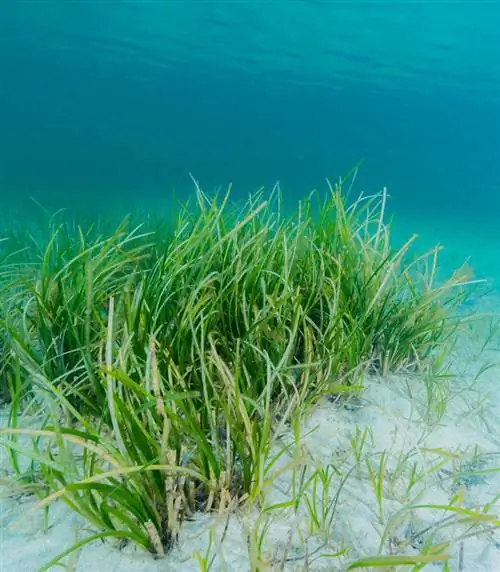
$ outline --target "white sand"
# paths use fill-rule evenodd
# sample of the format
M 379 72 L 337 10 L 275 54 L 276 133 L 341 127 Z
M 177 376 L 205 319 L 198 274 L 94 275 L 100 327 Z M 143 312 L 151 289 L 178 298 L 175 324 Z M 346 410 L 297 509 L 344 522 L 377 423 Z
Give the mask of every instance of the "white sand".
M 428 470 L 439 457 L 423 449 L 439 448 L 458 453 L 470 460 L 473 447 L 477 446 L 484 464 L 475 467 L 490 469 L 500 466 L 500 400 L 498 396 L 499 368 L 487 370 L 472 388 L 470 383 L 483 364 L 500 360 L 500 348 L 478 355 L 481 338 L 462 339 L 453 359 L 455 374 L 450 383 L 450 392 L 457 394 L 440 423 L 433 427 L 425 417 L 423 384 L 421 380 L 398 376 L 382 379 L 369 379 L 360 399 L 347 407 L 327 402 L 319 405 L 313 410 L 303 428 L 302 435 L 316 427 L 313 433 L 303 438 L 303 444 L 320 465 L 333 464 L 345 473 L 353 463 L 349 441 L 358 425 L 361 430 L 370 426 L 373 440 L 368 439 L 366 452 L 387 452 L 387 465 L 384 508 L 385 522 L 419 493 L 418 503 L 448 504 L 451 496 L 464 488 L 464 507 L 484 506 L 500 493 L 500 473 L 470 477 L 464 476 L 456 482 L 446 477 L 459 471 L 461 459 L 451 460 L 438 471 L 433 471 L 409 496 L 405 493 L 409 474 L 397 478 L 394 473 L 398 462 L 407 451 L 414 451 L 414 461 Z M 322 541 L 308 531 L 310 520 L 302 509 L 297 516 L 287 512 L 273 514 L 265 545 L 265 555 L 276 571 L 285 553 L 296 560 L 285 562 L 285 570 L 303 570 L 305 542 L 301 541 L 300 533 L 307 539 L 310 570 L 343 570 L 355 558 L 377 554 L 383 526 L 378 523 L 375 497 L 365 467 L 359 472 L 353 471 L 340 495 L 329 536 L 332 546 L 314 554 Z M 212 570 L 246 571 L 250 569 L 247 536 L 255 525 L 255 514 L 245 514 L 231 513 L 224 540 L 218 547 L 227 519 L 226 515 L 202 515 L 182 526 L 179 545 L 164 560 L 157 560 L 129 546 L 120 550 L 107 543 L 97 542 L 85 547 L 67 561 L 67 570 L 99 572 L 121 572 L 188 571 L 201 569 L 193 555 L 198 551 L 204 556 L 208 547 L 210 531 L 214 532 L 217 555 Z M 48 531 L 40 530 L 41 515 L 27 513 L 34 500 L 24 497 L 10 499 L 4 486 L 0 520 L 0 571 L 35 572 L 40 566 L 89 533 L 84 524 L 61 504 L 52 505 Z M 495 530 L 463 541 L 461 557 L 459 541 L 451 546 L 451 570 L 486 572 L 500 571 L 500 534 Z M 389 535 L 401 540 L 410 537 L 446 515 L 438 511 L 424 509 L 408 513 Z M 268 504 L 288 498 L 291 475 L 288 471 L 276 481 L 268 496 Z M 348 556 L 336 559 L 316 558 L 324 552 L 331 553 L 335 547 L 350 549 Z M 436 540 L 448 540 L 467 529 L 454 527 L 440 532 Z M 415 549 L 407 548 L 404 552 L 417 553 L 416 548 L 429 534 L 413 536 Z M 334 477 L 330 495 L 337 493 L 340 477 Z M 11 524 L 20 517 L 22 526 L 12 529 Z M 427 569 L 442 569 L 442 564 L 430 564 Z M 378 468 L 379 457 L 373 455 L 374 468 Z M 387 543 L 382 552 L 387 555 Z M 498 514 L 495 506 L 490 512 Z M 6 423 L 5 410 L 2 422 Z

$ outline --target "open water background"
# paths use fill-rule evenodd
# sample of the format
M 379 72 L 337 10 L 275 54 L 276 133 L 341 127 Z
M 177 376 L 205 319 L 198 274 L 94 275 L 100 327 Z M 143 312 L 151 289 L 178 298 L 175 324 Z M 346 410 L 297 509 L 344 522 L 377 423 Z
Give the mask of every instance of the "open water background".
M 500 278 L 500 2 L 403 1 L 327 2 L 306 0 L 272 1 L 21 1 L 3 0 L 0 9 L 1 48 L 0 57 L 0 211 L 8 224 L 27 225 L 37 211 L 30 196 L 50 210 L 66 207 L 73 212 L 106 217 L 137 209 L 167 213 L 174 192 L 183 199 L 193 192 L 188 175 L 191 171 L 207 191 L 233 181 L 235 197 L 242 197 L 264 184 L 269 190 L 278 179 L 289 208 L 314 187 L 324 186 L 325 177 L 335 180 L 362 159 L 356 187 L 369 193 L 388 186 L 398 233 L 420 232 L 424 244 L 439 241 L 447 246 L 450 265 L 469 257 L 480 275 Z

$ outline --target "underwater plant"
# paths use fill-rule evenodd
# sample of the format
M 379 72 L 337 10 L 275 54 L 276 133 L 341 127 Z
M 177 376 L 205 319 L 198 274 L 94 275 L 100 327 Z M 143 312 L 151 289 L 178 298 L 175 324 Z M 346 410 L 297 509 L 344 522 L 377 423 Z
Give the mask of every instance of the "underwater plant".
M 160 557 L 174 545 L 182 522 L 198 512 L 261 505 L 280 465 L 293 446 L 281 444 L 282 433 L 298 423 L 311 404 L 323 397 L 357 394 L 367 373 L 426 371 L 466 318 L 456 312 L 470 293 L 471 281 L 465 269 L 441 283 L 436 276 L 438 249 L 411 258 L 413 239 L 394 250 L 385 216 L 386 193 L 349 202 L 341 184 L 329 185 L 327 198 L 314 208 L 313 196 L 301 203 L 295 216 L 286 218 L 279 210 L 279 195 L 251 197 L 243 209 L 231 207 L 230 193 L 209 199 L 197 185 L 196 209 L 184 208 L 169 236 L 151 226 L 135 227 L 128 219 L 110 236 L 65 225 L 56 228 L 45 245 L 30 261 L 10 262 L 1 271 L 0 322 L 3 386 L 11 406 L 11 426 L 0 430 L 1 443 L 7 450 L 18 479 L 27 481 L 20 458 L 32 459 L 29 478 L 43 482 L 43 494 L 36 508 L 45 508 L 60 498 L 97 530 L 51 563 L 95 539 L 112 538 L 131 541 Z M 301 488 L 318 530 L 333 519 L 332 504 L 325 498 L 322 507 Z M 382 490 L 385 456 L 377 464 L 365 461 L 377 494 L 379 518 L 384 521 Z M 25 409 L 38 412 L 38 427 L 25 427 L 17 416 Z M 331 482 L 333 473 L 315 472 L 309 483 Z M 300 454 L 285 464 L 290 469 L 300 464 Z

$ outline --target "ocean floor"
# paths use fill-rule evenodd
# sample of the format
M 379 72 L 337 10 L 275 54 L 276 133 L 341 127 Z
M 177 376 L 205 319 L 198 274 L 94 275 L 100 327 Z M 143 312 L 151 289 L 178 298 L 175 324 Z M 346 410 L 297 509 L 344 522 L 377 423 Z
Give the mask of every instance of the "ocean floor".
M 489 349 L 481 349 L 489 331 L 486 325 L 476 325 L 468 335 L 460 336 L 451 359 L 452 376 L 426 386 L 424 379 L 408 376 L 368 378 L 360 397 L 340 403 L 326 400 L 313 408 L 301 428 L 300 446 L 310 475 L 316 470 L 315 491 L 310 485 L 297 508 L 272 508 L 290 499 L 299 482 L 300 471 L 286 470 L 286 458 L 276 465 L 261 512 L 231 508 L 219 514 L 201 515 L 181 527 L 178 545 L 165 558 L 156 560 L 130 546 L 118 547 L 98 540 L 64 559 L 63 569 L 81 572 L 139 572 L 209 570 L 252 571 L 251 561 L 259 558 L 260 570 L 345 570 L 355 559 L 381 554 L 418 554 L 430 543 L 450 542 L 450 570 L 473 572 L 500 571 L 500 530 L 497 526 L 500 508 L 500 400 L 498 394 L 500 367 L 486 367 L 500 361 L 500 340 L 492 338 Z M 43 530 L 41 512 L 33 512 L 34 499 L 14 492 L 6 482 L 7 467 L 5 451 L 1 452 L 0 570 L 20 572 L 33 572 L 77 541 L 93 533 L 62 504 L 54 504 L 49 513 L 48 526 Z M 489 512 L 480 523 L 467 517 L 469 509 Z M 487 309 L 500 312 L 500 298 L 489 297 Z M 443 570 L 443 562 L 428 564 L 428 570 Z M 456 509 L 453 514 L 441 508 L 451 503 Z M 291 434 L 283 433 L 282 442 L 291 442 Z M 1 424 L 6 425 L 6 410 L 2 411 Z M 212 564 L 210 568 L 199 565 L 201 560 Z
M 276 464 L 261 512 L 231 508 L 218 514 L 200 515 L 181 526 L 178 545 L 165 558 L 157 560 L 129 545 L 117 547 L 109 542 L 94 541 L 64 559 L 63 569 L 78 572 L 141 572 L 213 570 L 249 571 L 258 559 L 260 570 L 345 570 L 356 559 L 377 555 L 418 554 L 429 544 L 449 543 L 450 571 L 493 572 L 500 570 L 500 440 L 500 332 L 492 336 L 485 321 L 472 326 L 469 334 L 460 336 L 451 358 L 449 378 L 433 382 L 412 376 L 368 378 L 358 398 L 344 402 L 324 402 L 314 406 L 300 429 L 300 447 L 304 456 L 305 474 L 313 478 L 298 507 L 275 508 L 290 500 L 300 484 L 300 470 L 286 469 L 286 458 Z M 94 533 L 62 503 L 52 504 L 46 524 L 41 511 L 34 511 L 35 500 L 14 489 L 7 479 L 9 473 L 6 452 L 0 448 L 0 571 L 34 572 L 70 546 Z M 445 269 L 457 267 L 465 260 L 464 251 L 473 250 L 472 266 L 491 276 L 498 292 L 499 288 L 498 249 L 463 229 L 437 232 L 421 226 L 423 244 L 445 243 Z M 490 295 L 477 303 L 477 313 L 500 314 L 500 294 Z M 482 523 L 468 517 L 467 510 L 485 510 Z M 276 447 L 292 442 L 292 433 L 283 433 Z M 0 409 L 0 428 L 7 425 L 7 409 Z M 443 570 L 443 562 L 431 563 L 424 569 Z M 457 509 L 452 513 L 441 508 L 451 503 Z M 413 228 L 419 224 L 399 224 L 400 228 Z M 489 348 L 482 348 L 488 338 Z

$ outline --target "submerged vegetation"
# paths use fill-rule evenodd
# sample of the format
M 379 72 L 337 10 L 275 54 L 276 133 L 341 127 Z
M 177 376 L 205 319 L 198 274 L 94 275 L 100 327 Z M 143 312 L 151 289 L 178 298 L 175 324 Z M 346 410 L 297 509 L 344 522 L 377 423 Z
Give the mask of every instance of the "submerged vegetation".
M 266 497 L 277 476 L 289 470 L 300 481 L 280 507 L 296 509 L 304 501 L 321 535 L 334 507 L 318 489 L 335 484 L 339 492 L 348 476 L 331 467 L 316 468 L 309 477 L 298 469 L 307 463 L 300 448 L 300 422 L 315 403 L 325 397 L 343 399 L 360 392 L 366 375 L 405 372 L 433 373 L 465 316 L 458 311 L 471 292 L 470 276 L 460 270 L 444 282 L 437 279 L 438 248 L 421 256 L 412 255 L 413 239 L 394 250 L 385 216 L 386 193 L 349 203 L 340 185 L 331 186 L 324 202 L 315 195 L 301 203 L 294 218 L 280 215 L 278 195 L 266 201 L 261 195 L 251 197 L 243 208 L 232 208 L 229 194 L 209 199 L 198 186 L 195 209 L 184 207 L 172 229 L 146 222 L 136 227 L 129 219 L 107 235 L 66 224 L 54 225 L 47 243 L 6 250 L 0 269 L 0 389 L 10 411 L 9 426 L 0 430 L 0 438 L 17 480 L 39 497 L 38 508 L 46 508 L 60 498 L 96 530 L 57 559 L 95 539 L 112 538 L 131 541 L 159 557 L 173 547 L 183 522 L 201 511 L 227 512 L 258 507 L 269 512 Z M 421 554 L 392 554 L 382 542 L 380 554 L 372 560 L 351 561 L 351 567 L 424 563 L 444 559 L 445 547 L 426 544 Z M 368 435 L 359 431 L 353 439 L 353 456 L 358 468 L 365 463 L 379 506 L 378 519 L 386 521 L 382 498 L 387 457 L 364 460 L 361 450 Z M 256 570 L 264 568 L 257 522 L 248 542 Z M 212 557 L 197 555 L 201 569 L 208 569 Z M 456 504 L 447 509 L 459 517 L 462 509 Z M 29 415 L 37 421 L 30 426 L 22 422 Z M 419 477 L 416 467 L 411 477 L 415 485 Z

